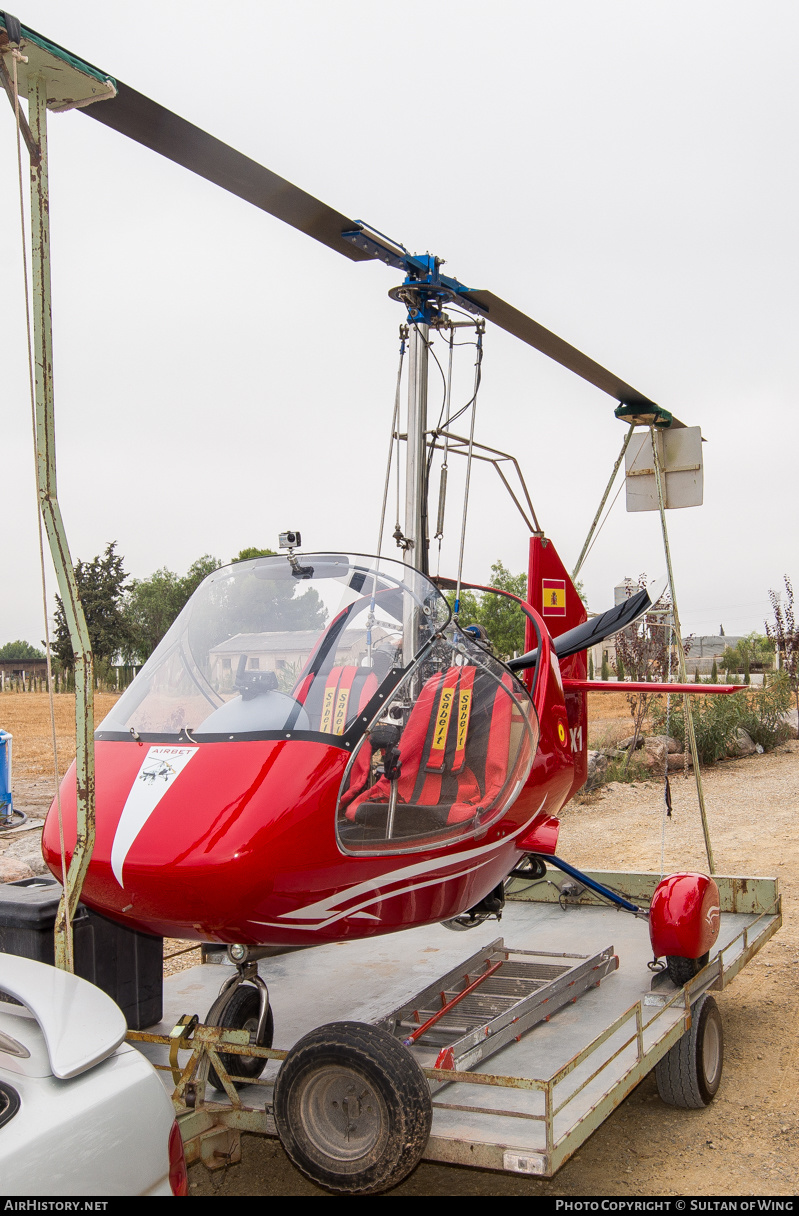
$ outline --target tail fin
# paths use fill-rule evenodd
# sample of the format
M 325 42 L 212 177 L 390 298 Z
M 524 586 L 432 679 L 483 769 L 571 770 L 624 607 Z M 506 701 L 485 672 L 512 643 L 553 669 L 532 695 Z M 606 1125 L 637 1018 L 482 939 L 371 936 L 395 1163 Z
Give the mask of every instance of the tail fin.
M 531 536 L 528 575 L 528 602 L 542 616 L 550 634 L 554 639 L 588 620 L 586 609 L 551 540 L 538 536 Z M 576 774 L 569 797 L 583 786 L 587 777 L 587 698 L 584 692 L 570 690 L 565 695 L 566 707 Z M 564 678 L 585 680 L 587 676 L 587 656 L 584 651 L 560 660 L 560 670 Z M 527 624 L 526 650 L 531 650 L 537 644 L 531 624 Z

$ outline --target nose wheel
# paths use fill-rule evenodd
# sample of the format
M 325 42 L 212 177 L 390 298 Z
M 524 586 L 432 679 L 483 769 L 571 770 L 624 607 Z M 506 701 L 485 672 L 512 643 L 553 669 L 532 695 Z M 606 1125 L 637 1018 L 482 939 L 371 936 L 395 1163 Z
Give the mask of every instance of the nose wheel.
M 429 1088 L 421 1068 L 405 1046 L 387 1032 L 368 1024 L 344 1022 L 319 1027 L 301 1039 L 287 1056 L 277 1077 L 274 1094 L 274 1117 L 283 1147 L 296 1166 L 316 1183 L 339 1193 L 366 1194 L 380 1192 L 396 1185 L 416 1167 L 429 1137 L 433 1115 Z
M 206 1016 L 206 1024 L 249 1031 L 251 1043 L 264 1047 L 272 1047 L 274 1027 L 272 1012 L 266 985 L 258 974 L 256 962 L 245 962 L 237 966 L 237 974 L 228 980 Z M 238 1089 L 257 1080 L 263 1071 L 267 1062 L 263 1057 L 220 1052 L 218 1057 L 228 1075 L 244 1078 L 231 1083 Z M 210 1066 L 207 1079 L 216 1090 L 224 1092 L 224 1086 L 215 1068 Z

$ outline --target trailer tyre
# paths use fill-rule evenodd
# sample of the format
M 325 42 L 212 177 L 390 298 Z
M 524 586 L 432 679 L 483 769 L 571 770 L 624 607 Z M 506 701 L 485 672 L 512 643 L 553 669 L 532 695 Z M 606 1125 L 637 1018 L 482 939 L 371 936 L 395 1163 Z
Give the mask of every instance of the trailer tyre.
M 243 1029 L 253 1032 L 257 1030 L 260 1011 L 260 992 L 250 984 L 242 984 L 234 992 L 216 1024 L 231 1029 Z M 230 1074 L 247 1078 L 247 1081 L 232 1082 L 237 1089 L 258 1079 L 265 1068 L 267 1061 L 265 1057 L 240 1055 L 229 1052 L 220 1052 L 219 1057 L 224 1068 Z M 270 1005 L 260 1046 L 271 1047 L 273 1039 L 273 1017 Z M 211 1066 L 208 1074 L 209 1082 L 216 1090 L 224 1092 L 224 1088 L 215 1069 Z
M 723 1068 L 723 1034 L 721 1016 L 714 998 L 706 993 L 692 1006 L 692 1026 L 656 1065 L 655 1073 L 658 1090 L 663 1101 L 676 1107 L 697 1109 L 709 1105 L 718 1091 Z
M 374 1194 L 395 1186 L 415 1168 L 428 1141 L 432 1120 L 432 1105 L 429 1087 L 421 1068 L 408 1049 L 387 1032 L 365 1023 L 341 1022 L 321 1026 L 301 1039 L 286 1057 L 277 1078 L 274 1093 L 274 1116 L 281 1143 L 293 1163 L 317 1184 L 339 1193 Z
M 678 988 L 683 986 L 703 969 L 709 959 L 709 951 L 697 959 L 693 959 L 674 956 L 667 956 L 667 967 L 669 977 Z

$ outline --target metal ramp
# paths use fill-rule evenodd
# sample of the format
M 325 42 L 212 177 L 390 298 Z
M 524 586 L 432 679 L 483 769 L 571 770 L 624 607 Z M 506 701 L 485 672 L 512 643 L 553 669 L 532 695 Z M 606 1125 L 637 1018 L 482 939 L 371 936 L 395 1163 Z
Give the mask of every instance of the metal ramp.
M 452 1071 L 467 1071 L 522 1035 L 536 1023 L 547 1020 L 559 1007 L 574 1002 L 587 989 L 598 986 L 602 979 L 619 966 L 612 945 L 592 956 L 508 948 L 499 937 L 375 1024 L 404 1042 L 424 1067 Z

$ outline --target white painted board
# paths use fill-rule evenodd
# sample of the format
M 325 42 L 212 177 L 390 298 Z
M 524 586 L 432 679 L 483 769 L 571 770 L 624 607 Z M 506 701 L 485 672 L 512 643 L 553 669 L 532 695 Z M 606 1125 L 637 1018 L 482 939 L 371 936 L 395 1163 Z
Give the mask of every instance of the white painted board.
M 659 431 L 655 434 L 663 478 L 664 497 L 666 509 L 699 506 L 703 503 L 703 474 L 701 429 L 696 427 Z M 655 511 L 659 509 L 651 436 L 649 430 L 633 433 L 625 455 L 626 493 L 626 508 L 628 512 Z

